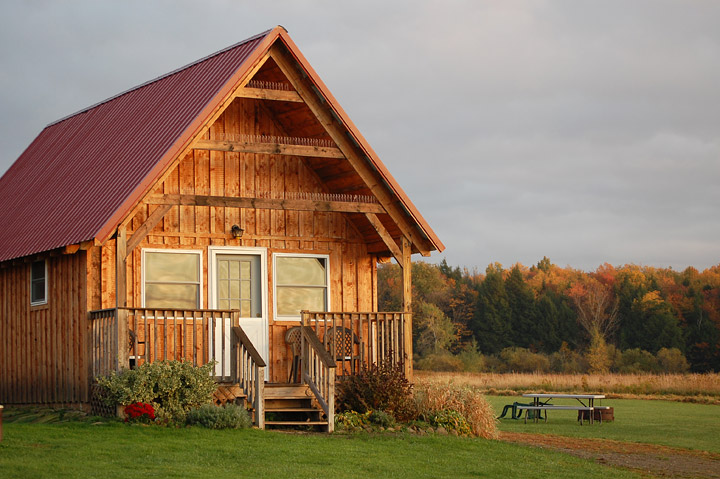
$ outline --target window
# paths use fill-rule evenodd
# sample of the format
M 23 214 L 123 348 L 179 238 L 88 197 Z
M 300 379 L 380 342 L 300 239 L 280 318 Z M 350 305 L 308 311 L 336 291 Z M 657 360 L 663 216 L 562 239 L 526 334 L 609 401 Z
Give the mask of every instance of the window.
M 326 256 L 279 254 L 274 256 L 275 262 L 274 272 L 275 276 L 275 308 L 277 320 L 298 320 L 301 310 L 318 311 L 327 311 L 329 307 L 329 278 L 328 263 L 330 259 Z
M 47 260 L 40 260 L 32 263 L 31 268 L 31 306 L 47 304 L 47 293 L 48 289 L 47 280 Z
M 201 309 L 201 293 L 202 289 L 201 274 L 202 255 L 200 251 L 172 250 L 143 250 L 143 307 L 163 309 Z

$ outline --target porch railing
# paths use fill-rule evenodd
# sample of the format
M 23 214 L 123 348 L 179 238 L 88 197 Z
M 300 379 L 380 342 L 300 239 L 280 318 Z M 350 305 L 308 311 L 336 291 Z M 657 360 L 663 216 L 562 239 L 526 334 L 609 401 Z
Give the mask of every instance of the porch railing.
M 238 325 L 239 312 L 231 310 L 190 310 L 135 308 L 112 308 L 89 312 L 92 325 L 93 353 L 93 363 L 92 372 L 94 376 L 107 374 L 111 371 L 158 360 L 183 360 L 199 366 L 216 360 L 215 376 L 219 379 L 231 379 L 231 328 Z
M 266 364 L 241 327 L 237 326 L 232 328 L 232 357 L 233 359 L 231 371 L 232 376 L 236 379 L 247 398 L 248 403 L 254 407 L 255 423 L 259 428 L 264 429 L 265 416 L 264 411 L 264 386 L 265 370 Z
M 334 428 L 335 393 L 335 379 L 336 363 L 320 341 L 314 330 L 308 326 L 301 326 L 301 352 L 302 378 L 314 394 L 317 401 L 325 412 L 328 423 L 328 432 L 333 432 Z
M 341 377 L 358 373 L 363 367 L 404 364 L 410 347 L 405 341 L 410 339 L 405 330 L 408 313 L 396 312 L 314 312 L 302 311 L 301 316 L 301 325 L 310 327 L 335 360 L 338 366 L 336 374 Z

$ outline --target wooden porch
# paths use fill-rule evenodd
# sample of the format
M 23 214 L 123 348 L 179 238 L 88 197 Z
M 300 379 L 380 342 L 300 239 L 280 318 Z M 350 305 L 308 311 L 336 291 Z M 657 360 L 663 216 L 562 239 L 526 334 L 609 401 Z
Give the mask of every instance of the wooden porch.
M 292 365 L 286 384 L 270 384 L 265 381 L 267 364 L 240 326 L 239 310 L 175 310 L 121 307 L 91 311 L 91 378 L 158 360 L 179 360 L 201 365 L 216 361 L 215 376 L 223 399 L 242 402 L 252 411 L 256 426 L 265 428 L 266 410 L 276 416 L 286 414 L 290 419 L 268 421 L 268 425 L 303 424 L 322 426 L 332 432 L 334 425 L 335 381 L 358 373 L 364 368 L 387 364 L 404 365 L 408 377 L 412 370 L 408 359 L 411 348 L 410 321 L 407 313 L 393 312 L 302 312 L 301 322 L 288 332 L 287 353 Z M 297 421 L 297 416 L 306 414 L 308 419 Z

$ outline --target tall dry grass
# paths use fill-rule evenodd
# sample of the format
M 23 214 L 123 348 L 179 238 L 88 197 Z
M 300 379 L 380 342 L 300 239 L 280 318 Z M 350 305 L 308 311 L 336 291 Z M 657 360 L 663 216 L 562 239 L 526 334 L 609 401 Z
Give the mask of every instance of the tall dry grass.
M 419 380 L 414 383 L 414 395 L 420 414 L 428 413 L 445 410 L 452 410 L 460 413 L 467 421 L 474 436 L 490 439 L 497 437 L 497 423 L 493 409 L 485 399 L 483 393 L 476 389 L 469 386 L 452 383 Z
M 429 384 L 454 384 L 468 386 L 488 394 L 519 394 L 527 392 L 546 392 L 550 393 L 577 392 L 599 393 L 621 397 L 656 397 L 664 399 L 720 404 L 720 374 L 568 374 L 546 373 L 458 373 L 415 371 L 416 381 Z

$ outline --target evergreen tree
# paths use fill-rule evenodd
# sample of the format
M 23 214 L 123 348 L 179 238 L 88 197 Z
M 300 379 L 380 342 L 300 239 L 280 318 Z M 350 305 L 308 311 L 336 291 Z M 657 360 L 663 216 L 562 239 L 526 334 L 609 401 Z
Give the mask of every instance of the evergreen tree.
M 511 312 L 504 284 L 502 266 L 498 263 L 488 266 L 485 279 L 479 286 L 476 312 L 473 318 L 471 326 L 481 352 L 486 354 L 499 352 L 505 347 L 512 345 L 510 324 Z

